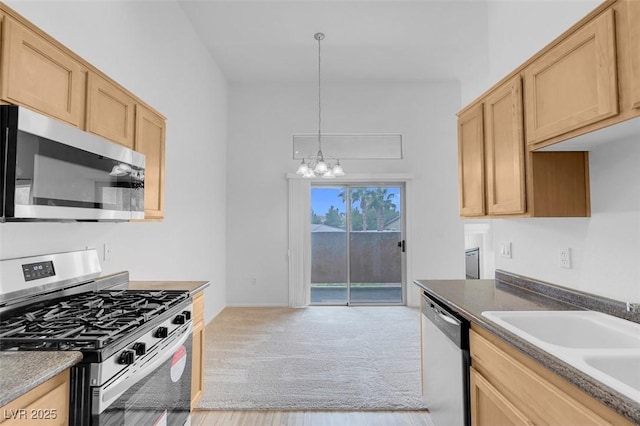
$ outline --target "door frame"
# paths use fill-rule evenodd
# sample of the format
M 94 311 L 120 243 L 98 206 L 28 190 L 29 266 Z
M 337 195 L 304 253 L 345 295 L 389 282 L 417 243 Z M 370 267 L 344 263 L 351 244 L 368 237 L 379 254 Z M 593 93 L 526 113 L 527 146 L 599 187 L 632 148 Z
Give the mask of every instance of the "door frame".
M 287 173 L 289 184 L 289 245 L 288 254 L 289 276 L 289 307 L 303 307 L 310 305 L 311 251 L 310 221 L 309 217 L 311 209 L 310 192 L 312 180 L 304 178 L 294 173 Z M 404 198 L 403 202 L 404 214 L 404 233 L 408 248 L 402 258 L 404 262 L 403 269 L 403 305 L 411 306 L 415 303 L 413 292 L 409 291 L 409 283 L 413 281 L 412 272 L 412 258 L 411 241 L 407 236 L 411 235 L 412 212 L 411 197 L 413 174 L 351 174 L 326 181 L 327 185 L 344 185 L 365 184 L 369 186 L 404 184 Z M 320 180 L 316 179 L 314 183 Z

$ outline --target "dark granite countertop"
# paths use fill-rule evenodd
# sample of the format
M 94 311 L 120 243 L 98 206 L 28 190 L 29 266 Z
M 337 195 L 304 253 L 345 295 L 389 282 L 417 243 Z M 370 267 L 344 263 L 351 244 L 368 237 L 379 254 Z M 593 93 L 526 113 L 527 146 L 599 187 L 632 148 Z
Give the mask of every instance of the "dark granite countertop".
M 537 281 L 533 287 L 520 287 L 518 282 L 524 278 L 496 272 L 497 280 L 415 280 L 415 284 L 464 318 L 484 328 L 536 361 L 635 423 L 640 424 L 640 404 L 610 388 L 597 380 L 510 332 L 481 315 L 483 311 L 564 310 L 577 310 L 584 309 L 599 310 L 609 313 L 618 313 L 619 307 L 609 299 L 602 299 L 603 309 L 597 309 L 597 298 L 590 294 L 585 298 L 570 290 L 558 298 L 556 292 L 563 292 L 561 287 L 549 285 L 550 293 L 544 293 L 545 285 Z M 547 294 L 555 296 L 548 298 Z
M 0 355 L 0 406 L 4 406 L 20 396 L 81 361 L 83 357 L 82 352 L 72 351 L 2 351 Z
M 130 281 L 128 288 L 135 290 L 146 290 L 150 289 L 163 290 L 189 290 L 192 296 L 193 295 L 203 290 L 211 284 L 207 281 Z

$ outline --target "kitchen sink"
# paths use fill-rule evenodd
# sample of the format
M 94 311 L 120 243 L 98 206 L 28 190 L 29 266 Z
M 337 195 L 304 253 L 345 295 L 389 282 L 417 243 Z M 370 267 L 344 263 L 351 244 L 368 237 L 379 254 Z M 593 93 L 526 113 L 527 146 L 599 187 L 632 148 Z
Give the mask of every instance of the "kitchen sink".
M 603 373 L 616 379 L 640 393 L 640 354 L 613 354 L 611 355 L 596 355 L 590 356 L 588 355 L 584 357 L 584 362 L 588 365 Z
M 481 314 L 496 324 L 572 366 L 640 404 L 640 324 L 595 311 L 486 311 Z
M 633 323 L 607 314 L 593 311 L 485 311 L 482 315 L 529 341 L 538 340 L 546 344 L 569 348 L 640 349 L 640 324 Z

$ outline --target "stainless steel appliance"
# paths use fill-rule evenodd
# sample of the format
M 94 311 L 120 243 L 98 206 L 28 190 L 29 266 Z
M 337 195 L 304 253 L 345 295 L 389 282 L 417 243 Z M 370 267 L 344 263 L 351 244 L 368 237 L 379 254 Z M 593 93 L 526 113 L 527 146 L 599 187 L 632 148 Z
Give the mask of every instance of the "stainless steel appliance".
M 19 106 L 1 105 L 0 113 L 0 221 L 68 221 L 83 220 L 122 221 L 144 218 L 144 179 L 145 157 L 141 154 L 92 134 Z
M 423 297 L 421 318 L 422 322 L 423 384 L 423 395 L 431 416 L 436 426 L 470 426 L 470 392 L 469 377 L 470 357 L 468 337 L 469 323 L 464 319 L 449 311 L 434 299 L 424 293 Z
M 480 249 L 478 247 L 465 250 L 465 255 L 466 277 L 468 279 L 480 279 Z
M 189 291 L 156 291 L 128 290 L 128 273 L 124 272 L 99 279 L 100 269 L 96 250 L 81 251 L 13 259 L 0 261 L 0 350 L 19 351 L 31 350 L 52 351 L 74 350 L 83 352 L 83 361 L 71 369 L 70 425 L 123 425 L 162 424 L 183 426 L 190 423 L 192 332 L 192 303 Z

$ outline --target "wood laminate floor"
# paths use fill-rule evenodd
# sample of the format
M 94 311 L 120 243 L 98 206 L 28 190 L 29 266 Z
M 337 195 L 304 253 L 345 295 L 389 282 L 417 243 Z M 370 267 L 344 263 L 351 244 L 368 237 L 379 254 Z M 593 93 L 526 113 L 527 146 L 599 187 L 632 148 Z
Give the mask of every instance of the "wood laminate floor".
M 430 426 L 434 425 L 427 411 L 302 411 L 209 411 L 199 410 L 192 413 L 192 426 L 199 426 L 322 426 Z

